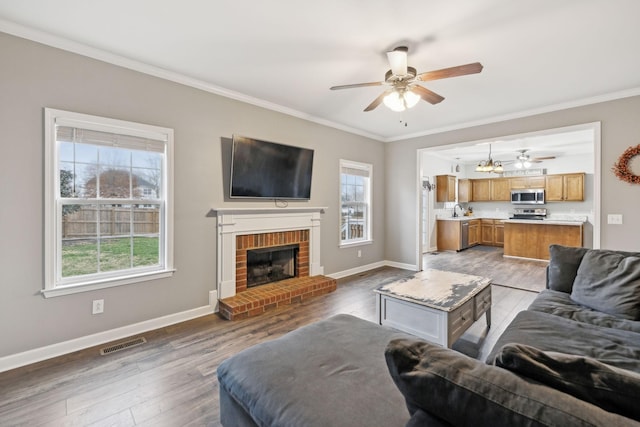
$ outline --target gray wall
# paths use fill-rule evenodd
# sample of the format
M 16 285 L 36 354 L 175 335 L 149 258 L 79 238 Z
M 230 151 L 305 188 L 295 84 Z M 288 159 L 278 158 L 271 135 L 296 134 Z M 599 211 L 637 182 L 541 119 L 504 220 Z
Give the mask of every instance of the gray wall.
M 624 150 L 640 143 L 640 96 L 612 101 L 600 103 L 491 124 L 431 135 L 393 143 L 386 146 L 386 244 L 386 259 L 397 262 L 413 265 L 417 264 L 415 245 L 406 242 L 414 242 L 417 233 L 416 164 L 417 150 L 421 148 L 472 141 L 600 121 L 602 150 L 601 161 L 601 248 L 640 251 L 640 221 L 637 213 L 640 209 L 640 185 L 632 185 L 617 179 L 610 169 Z M 609 213 L 623 214 L 624 225 L 607 225 L 607 217 Z M 640 174 L 640 170 L 635 170 L 635 174 Z
M 379 142 L 264 109 L 15 37 L 0 33 L 0 121 L 2 128 L 0 171 L 1 230 L 0 267 L 2 271 L 0 305 L 0 357 L 207 305 L 209 291 L 216 288 L 216 248 L 215 219 L 206 216 L 212 207 L 252 206 L 273 207 L 271 202 L 224 202 L 221 144 L 234 133 L 315 149 L 312 199 L 303 206 L 328 206 L 322 225 L 321 259 L 327 274 L 341 271 L 384 260 L 384 144 Z M 43 107 L 48 107 L 168 127 L 175 129 L 175 264 L 177 271 L 172 278 L 84 293 L 45 299 L 40 294 L 43 284 Z M 363 258 L 356 257 L 357 248 L 338 249 L 339 199 L 339 158 L 372 163 L 374 167 L 374 244 L 360 247 Z M 105 313 L 91 316 L 91 300 L 104 297 Z

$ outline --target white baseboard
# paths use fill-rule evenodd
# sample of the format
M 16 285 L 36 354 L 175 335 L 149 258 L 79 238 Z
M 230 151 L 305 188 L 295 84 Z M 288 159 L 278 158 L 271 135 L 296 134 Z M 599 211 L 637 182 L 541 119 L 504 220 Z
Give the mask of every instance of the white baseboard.
M 416 265 L 409 264 L 390 261 L 385 261 L 385 265 L 388 266 L 402 269 L 414 271 L 418 271 L 418 266 Z
M 391 261 L 385 260 L 386 261 L 381 261 L 338 272 L 330 274 L 327 276 L 336 279 L 340 279 L 349 276 L 357 274 L 377 268 L 387 266 L 414 271 L 417 271 L 417 266 L 408 264 L 399 263 Z
M 113 341 L 118 340 L 149 331 L 182 322 L 213 313 L 213 307 L 209 305 L 141 322 L 94 334 L 58 343 L 11 355 L 0 358 L 0 372 L 6 371 L 23 366 L 91 347 Z

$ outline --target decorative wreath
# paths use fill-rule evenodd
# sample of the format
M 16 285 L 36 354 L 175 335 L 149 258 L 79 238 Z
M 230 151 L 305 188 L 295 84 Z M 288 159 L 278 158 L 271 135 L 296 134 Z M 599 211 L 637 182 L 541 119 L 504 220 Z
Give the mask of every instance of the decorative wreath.
M 629 163 L 631 160 L 633 158 L 640 155 L 640 143 L 639 145 L 630 147 L 626 150 L 622 154 L 617 163 L 615 163 L 612 169 L 617 178 L 623 181 L 634 184 L 640 184 L 640 176 L 633 174 L 629 168 Z

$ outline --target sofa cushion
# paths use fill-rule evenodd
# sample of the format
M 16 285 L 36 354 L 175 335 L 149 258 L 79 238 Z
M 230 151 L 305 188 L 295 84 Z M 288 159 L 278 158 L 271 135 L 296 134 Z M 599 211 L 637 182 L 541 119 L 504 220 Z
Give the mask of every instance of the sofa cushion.
M 629 419 L 608 412 L 565 393 L 521 377 L 507 370 L 485 364 L 455 351 L 416 339 L 398 339 L 390 341 L 385 353 L 390 374 L 405 398 L 410 412 L 415 415 L 420 410 L 433 414 L 455 426 L 602 426 L 629 425 Z
M 494 364 L 540 382 L 554 388 L 570 394 L 580 399 L 594 404 L 608 411 L 614 412 L 640 421 L 640 374 L 610 366 L 588 357 L 552 352 L 545 352 L 533 347 L 521 344 L 506 344 L 495 358 Z
M 498 339 L 486 360 L 489 364 L 493 363 L 496 355 L 505 344 L 512 343 L 520 343 L 532 346 L 544 351 L 554 351 L 591 357 L 606 364 L 640 373 L 640 333 L 603 327 L 574 321 L 551 314 L 526 310 L 518 313 Z
M 549 246 L 550 259 L 547 271 L 547 288 L 557 291 L 571 293 L 574 280 L 583 257 L 589 249 L 578 247 L 570 247 L 554 244 Z
M 570 294 L 563 292 L 546 289 L 541 291 L 528 308 L 528 310 L 548 313 L 579 322 L 586 323 L 603 327 L 636 332 L 640 334 L 640 321 L 635 321 L 623 318 L 589 308 L 572 300 Z
M 384 356 L 385 347 L 391 339 L 411 336 L 399 331 L 348 315 L 342 314 L 294 330 L 278 338 L 255 345 L 234 355 L 220 364 L 217 371 L 220 388 L 237 404 L 236 411 L 240 408 L 259 426 L 303 426 L 307 427 L 342 426 L 404 426 L 410 419 L 403 397 L 388 374 Z M 221 405 L 221 413 L 225 413 L 228 408 Z
M 640 320 L 640 256 L 627 256 L 612 251 L 596 250 L 589 250 L 584 256 L 577 273 L 571 294 L 571 298 L 578 303 L 600 311 L 633 320 Z

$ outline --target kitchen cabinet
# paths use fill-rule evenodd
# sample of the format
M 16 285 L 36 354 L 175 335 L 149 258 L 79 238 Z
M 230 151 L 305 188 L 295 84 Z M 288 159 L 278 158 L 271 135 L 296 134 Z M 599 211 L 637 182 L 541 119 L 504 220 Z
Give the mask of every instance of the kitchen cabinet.
M 458 203 L 466 203 L 472 201 L 472 194 L 471 179 L 458 179 L 458 197 L 457 199 Z
M 584 201 L 584 183 L 585 173 L 574 173 L 572 174 L 547 175 L 545 179 L 545 198 L 546 202 L 557 201 Z
M 507 178 L 496 178 L 491 180 L 490 184 L 491 190 L 491 201 L 510 201 L 510 180 Z
M 532 176 L 514 177 L 510 178 L 510 189 L 534 189 L 545 188 L 546 183 L 545 176 Z
M 504 246 L 504 221 L 500 220 L 494 220 L 494 246 L 498 246 L 500 247 Z
M 471 179 L 472 185 L 472 201 L 491 201 L 491 179 Z
M 486 245 L 493 245 L 494 241 L 494 219 L 481 219 L 481 234 L 480 238 L 481 240 L 481 244 Z
M 511 257 L 516 257 L 545 260 L 549 260 L 549 245 L 556 244 L 567 246 L 578 247 L 582 247 L 583 227 L 581 224 L 566 225 L 560 224 L 550 224 L 539 221 L 533 221 L 529 223 L 507 221 L 504 225 L 504 256 Z
M 468 247 L 478 244 L 480 220 L 476 219 L 475 220 L 461 219 L 455 220 L 439 219 L 436 226 L 437 230 L 437 249 L 440 251 L 452 250 L 459 251 Z M 463 238 L 465 228 L 467 240 Z
M 450 250 L 457 251 L 461 250 L 461 221 L 455 220 L 437 220 L 437 247 L 438 251 L 443 251 Z
M 480 227 L 481 221 L 477 219 L 473 220 L 469 220 L 469 246 L 474 246 L 480 244 Z
M 449 175 L 436 175 L 436 202 L 456 202 L 456 177 Z
M 499 219 L 481 219 L 481 234 L 480 238 L 483 245 L 498 246 L 504 246 L 504 221 Z

